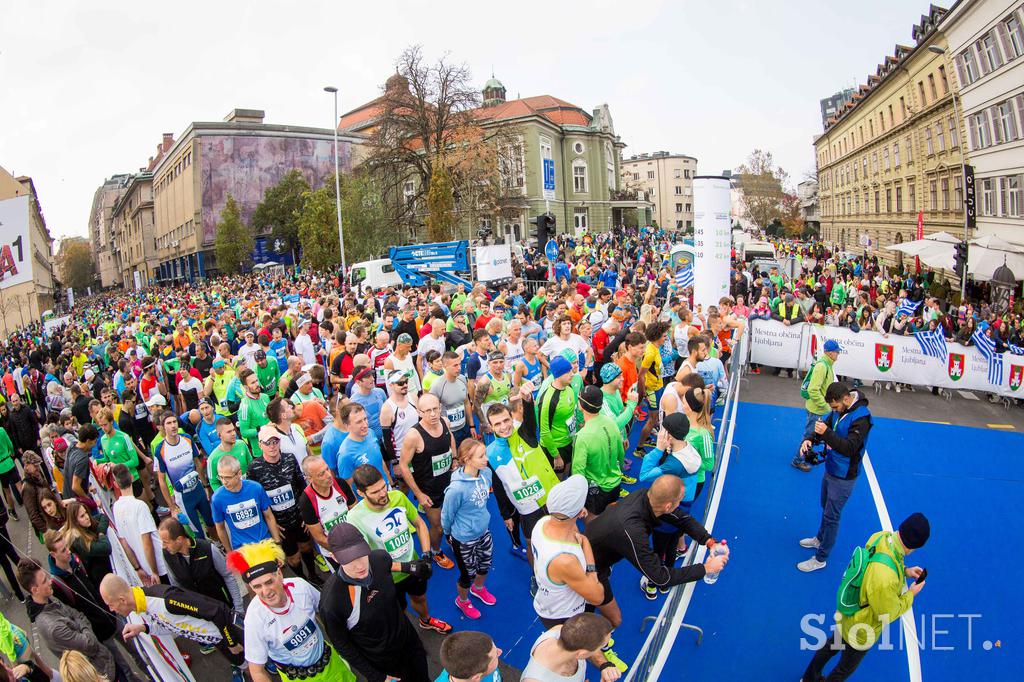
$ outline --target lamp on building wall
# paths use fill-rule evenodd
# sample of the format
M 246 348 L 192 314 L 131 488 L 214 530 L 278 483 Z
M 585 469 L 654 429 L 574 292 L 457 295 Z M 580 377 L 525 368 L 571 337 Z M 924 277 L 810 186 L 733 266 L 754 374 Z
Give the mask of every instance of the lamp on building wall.
M 990 281 L 990 301 L 993 312 L 997 315 L 1001 315 L 1007 311 L 1011 305 L 1011 298 L 1016 286 L 1016 278 L 1014 274 L 1007 266 L 1004 259 L 1004 264 L 997 268 L 994 272 Z

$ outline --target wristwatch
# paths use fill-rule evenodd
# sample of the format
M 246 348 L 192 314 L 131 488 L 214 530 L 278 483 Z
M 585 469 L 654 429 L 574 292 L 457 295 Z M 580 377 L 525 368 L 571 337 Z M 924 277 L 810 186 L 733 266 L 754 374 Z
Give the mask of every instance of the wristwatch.
M 589 573 L 596 573 L 597 571 L 596 566 L 593 564 L 587 564 L 586 568 L 586 572 Z

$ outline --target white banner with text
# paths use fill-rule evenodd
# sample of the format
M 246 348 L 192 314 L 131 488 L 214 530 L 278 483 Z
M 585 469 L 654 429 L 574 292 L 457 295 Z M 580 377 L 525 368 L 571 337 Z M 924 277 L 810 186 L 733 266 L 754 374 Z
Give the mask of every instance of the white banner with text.
M 750 362 L 776 367 L 806 371 L 820 354 L 825 341 L 831 339 L 838 342 L 842 350 L 835 367 L 836 375 L 864 380 L 892 382 L 995 393 L 1010 397 L 1024 397 L 1024 356 L 1003 353 L 1000 382 L 995 384 L 989 382 L 989 361 L 973 346 L 947 344 L 947 358 L 943 360 L 924 354 L 917 340 L 911 336 L 885 336 L 873 331 L 856 332 L 844 327 L 828 327 L 803 323 L 789 326 L 775 320 L 750 320 Z

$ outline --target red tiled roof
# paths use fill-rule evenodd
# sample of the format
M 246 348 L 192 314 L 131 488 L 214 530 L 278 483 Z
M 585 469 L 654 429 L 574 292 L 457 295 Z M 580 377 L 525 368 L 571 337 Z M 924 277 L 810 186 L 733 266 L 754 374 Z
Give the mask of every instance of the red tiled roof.
M 356 128 L 361 124 L 365 123 L 380 115 L 383 111 L 383 105 L 380 103 L 382 98 L 378 98 L 363 105 L 358 108 L 344 114 L 340 118 L 338 125 L 338 130 L 348 130 Z

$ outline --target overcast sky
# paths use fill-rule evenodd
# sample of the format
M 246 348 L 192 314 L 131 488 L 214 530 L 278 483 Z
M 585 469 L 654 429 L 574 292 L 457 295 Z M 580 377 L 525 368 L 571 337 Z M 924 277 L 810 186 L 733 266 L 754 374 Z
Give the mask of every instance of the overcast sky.
M 269 123 L 329 126 L 333 119 L 332 100 L 321 88 L 331 83 L 339 88 L 343 113 L 376 96 L 403 48 L 418 42 L 432 59 L 446 52 L 468 65 L 481 86 L 494 70 L 510 97 L 551 94 L 589 110 L 606 102 L 628 154 L 665 150 L 697 156 L 700 172 L 713 173 L 738 166 L 755 147 L 771 150 L 794 184 L 814 168 L 812 137 L 821 132 L 819 99 L 865 79 L 897 42 L 911 45 L 911 27 L 928 8 L 927 0 L 794 1 L 607 1 L 571 2 L 523 0 L 501 3 L 435 1 L 373 2 L 281 2 L 212 0 L 170 3 L 36 0 L 8 5 L 0 29 L 0 165 L 14 174 L 33 176 L 52 236 L 86 235 L 92 195 L 106 177 L 144 167 L 164 131 L 180 135 L 191 121 L 218 121 L 235 107 L 264 109 Z

